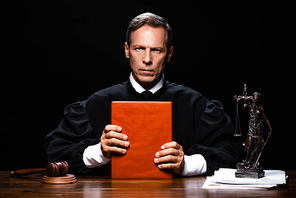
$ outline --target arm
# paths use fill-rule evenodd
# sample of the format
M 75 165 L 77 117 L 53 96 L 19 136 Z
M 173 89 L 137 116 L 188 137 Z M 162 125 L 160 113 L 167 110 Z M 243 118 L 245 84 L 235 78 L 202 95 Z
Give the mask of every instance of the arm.
M 70 172 L 77 174 L 84 174 L 89 172 L 89 169 L 85 165 L 83 161 L 83 152 L 88 146 L 98 144 L 99 140 L 94 132 L 92 125 L 90 123 L 84 107 L 81 102 L 77 102 L 66 107 L 64 111 L 64 117 L 56 129 L 50 133 L 45 137 L 45 143 L 43 146 L 43 150 L 45 154 L 46 159 L 48 162 L 61 161 L 67 161 L 69 165 Z
M 247 88 L 246 84 L 244 84 L 244 88 L 242 92 L 242 96 L 247 96 L 247 92 L 248 86 Z
M 121 134 L 122 129 L 118 126 L 114 125 L 107 125 L 104 129 L 102 133 L 101 140 L 101 142 L 95 145 L 89 146 L 84 150 L 83 157 L 84 164 L 89 168 L 93 168 L 104 165 L 111 161 L 111 157 L 112 153 L 116 153 L 123 154 L 123 156 L 126 152 L 126 148 L 125 150 L 124 148 L 129 146 L 129 142 L 127 141 L 127 137 L 125 134 Z
M 260 108 L 262 108 L 263 116 L 264 119 L 266 123 L 269 128 L 269 132 L 268 135 L 271 136 L 272 134 L 272 128 L 270 123 L 264 111 L 263 107 Z
M 55 130 L 48 134 L 45 138 L 45 143 L 43 146 L 44 153 L 48 162 L 59 161 L 67 161 L 71 172 L 77 174 L 86 174 L 95 172 L 102 173 L 106 172 L 109 167 L 103 166 L 109 162 L 111 152 L 116 152 L 123 153 L 126 149 L 119 149 L 113 145 L 124 146 L 130 143 L 127 142 L 127 136 L 121 133 L 121 128 L 117 126 L 107 125 L 102 132 L 96 132 L 93 127 L 86 112 L 86 108 L 82 102 L 77 102 L 66 107 L 64 111 L 64 118 Z M 100 149 L 97 148 L 99 144 Z
M 104 130 L 100 139 L 101 139 L 101 149 L 102 153 L 106 158 L 110 159 L 112 153 L 125 154 L 127 152 L 125 148 L 128 148 L 129 146 L 128 138 L 127 135 L 121 133 L 122 129 L 120 126 L 112 125 L 107 125 Z
M 158 166 L 159 169 L 172 169 L 176 175 L 181 175 L 183 171 L 185 162 L 184 161 L 184 156 L 183 147 L 176 142 L 174 141 L 172 141 L 161 146 L 161 151 L 156 152 L 154 162 L 159 165 Z
M 197 118 L 195 121 L 195 127 L 194 131 L 196 139 L 190 138 L 192 141 L 191 145 L 181 145 L 176 142 L 171 142 L 163 145 L 160 151 L 156 152 L 155 162 L 160 169 L 173 169 L 176 175 L 191 176 L 205 173 L 209 174 L 213 174 L 214 171 L 222 167 L 234 167 L 239 160 L 240 143 L 237 138 L 233 137 L 234 130 L 233 129 L 230 118 L 224 113 L 222 105 L 217 101 L 213 102 L 207 102 L 204 113 L 200 114 L 201 110 L 199 105 L 195 111 L 196 115 L 193 117 Z M 181 137 L 185 138 L 186 134 L 182 132 Z M 186 167 L 185 174 L 184 173 L 184 167 Z M 185 146 L 188 149 L 183 150 Z
M 196 138 L 194 142 L 189 148 L 185 150 L 185 154 L 188 155 L 201 154 L 205 158 L 206 162 L 207 170 L 207 174 L 213 174 L 215 169 L 216 170 L 222 167 L 234 167 L 239 160 L 239 152 L 241 145 L 238 139 L 233 136 L 234 130 L 232 125 L 231 120 L 224 112 L 222 104 L 218 101 L 207 101 L 205 108 L 202 114 L 198 116 L 200 109 L 196 109 L 195 113 L 196 113 L 195 127 L 194 131 Z
M 158 166 L 159 169 L 172 169 L 176 175 L 187 176 L 191 176 L 198 175 L 202 174 L 206 172 L 206 162 L 203 156 L 199 154 L 195 154 L 190 156 L 186 155 L 184 155 L 183 147 L 176 142 L 172 141 L 161 146 L 161 150 L 157 152 L 156 152 L 154 161 Z

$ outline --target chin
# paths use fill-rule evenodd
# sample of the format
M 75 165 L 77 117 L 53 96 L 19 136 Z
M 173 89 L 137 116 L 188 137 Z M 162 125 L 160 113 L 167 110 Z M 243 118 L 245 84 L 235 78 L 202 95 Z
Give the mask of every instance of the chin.
M 143 83 L 151 83 L 157 79 L 153 76 L 140 76 L 138 79 Z

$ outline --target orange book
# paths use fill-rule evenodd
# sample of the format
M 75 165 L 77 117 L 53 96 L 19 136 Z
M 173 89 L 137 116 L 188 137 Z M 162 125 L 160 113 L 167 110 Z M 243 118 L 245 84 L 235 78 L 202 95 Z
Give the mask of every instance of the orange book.
M 117 125 L 122 127 L 122 133 L 127 135 L 130 145 L 125 155 L 112 155 L 111 162 L 111 171 L 112 179 L 173 179 L 173 173 L 170 169 L 165 171 L 158 169 L 157 164 L 154 163 L 155 153 L 161 150 L 161 146 L 164 144 L 172 141 L 172 102 L 112 102 L 111 115 L 111 119 L 112 125 Z

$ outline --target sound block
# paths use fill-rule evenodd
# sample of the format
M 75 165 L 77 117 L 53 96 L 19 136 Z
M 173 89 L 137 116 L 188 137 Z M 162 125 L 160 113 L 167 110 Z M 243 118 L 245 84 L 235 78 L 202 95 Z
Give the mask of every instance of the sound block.
M 45 175 L 44 176 L 41 182 L 43 183 L 50 184 L 68 184 L 77 182 L 77 177 L 76 179 L 75 175 L 71 174 L 67 174 L 63 176 L 52 177 Z
M 261 178 L 265 176 L 265 170 L 264 172 L 262 168 L 258 169 L 238 169 L 235 173 L 235 177 L 240 178 L 253 178 L 257 179 Z

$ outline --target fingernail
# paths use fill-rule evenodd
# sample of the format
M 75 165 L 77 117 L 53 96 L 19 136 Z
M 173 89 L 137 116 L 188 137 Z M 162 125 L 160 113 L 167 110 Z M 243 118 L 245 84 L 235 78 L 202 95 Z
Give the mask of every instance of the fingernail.
M 158 151 L 155 155 L 158 159 L 159 156 L 159 153 Z
M 123 140 L 127 140 L 128 138 L 125 134 L 123 137 Z
M 161 165 L 158 165 L 158 168 L 161 169 Z
M 166 148 L 165 147 L 163 144 L 161 147 L 162 150 Z
M 125 143 L 126 148 L 128 145 L 129 147 L 129 142 L 127 140 Z
M 158 159 L 156 157 L 154 160 L 155 163 L 158 163 Z
M 124 148 L 122 152 L 124 155 L 126 152 L 126 150 Z
M 117 131 L 119 132 L 123 130 L 122 129 L 121 127 L 117 127 Z

